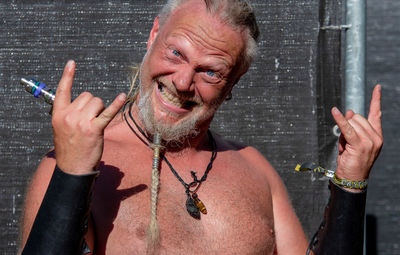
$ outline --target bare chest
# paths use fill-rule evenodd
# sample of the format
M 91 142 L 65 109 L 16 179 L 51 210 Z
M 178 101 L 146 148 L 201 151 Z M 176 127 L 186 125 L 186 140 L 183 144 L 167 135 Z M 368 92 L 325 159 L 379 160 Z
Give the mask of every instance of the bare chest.
M 198 219 L 191 217 L 186 210 L 186 196 L 184 187 L 171 172 L 166 164 L 162 164 L 160 175 L 160 183 L 157 215 L 160 231 L 160 241 L 156 254 L 272 254 L 275 246 L 271 196 L 269 191 L 268 184 L 251 175 L 251 168 L 239 162 L 228 167 L 224 163 L 223 156 L 219 155 L 220 160 L 216 161 L 207 179 L 198 190 L 198 195 L 207 208 L 207 214 Z M 97 254 L 145 254 L 147 245 L 146 235 L 150 218 L 151 158 L 131 158 L 123 162 L 114 158 L 107 159 L 102 166 L 102 172 L 96 184 L 93 200 L 92 212 L 95 225 Z M 181 177 L 187 182 L 191 181 L 190 173 Z M 198 175 L 202 175 L 204 170 L 199 167 Z

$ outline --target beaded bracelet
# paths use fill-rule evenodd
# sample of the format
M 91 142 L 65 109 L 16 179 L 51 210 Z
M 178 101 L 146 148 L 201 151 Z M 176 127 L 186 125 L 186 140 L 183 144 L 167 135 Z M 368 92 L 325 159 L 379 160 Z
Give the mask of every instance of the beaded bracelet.
M 333 180 L 334 183 L 342 187 L 347 188 L 355 189 L 364 190 L 366 189 L 368 184 L 368 180 L 364 180 L 354 181 L 341 178 L 336 175 L 336 173 L 335 173 L 332 180 Z
M 342 178 L 338 177 L 335 172 L 335 171 L 323 168 L 323 167 L 317 165 L 316 163 L 312 162 L 308 162 L 301 164 L 297 164 L 295 171 L 301 172 L 302 171 L 314 171 L 315 173 L 319 173 L 324 175 L 331 179 L 334 183 L 341 187 L 346 188 L 364 190 L 366 189 L 368 184 L 368 180 L 361 180 L 357 181 L 349 180 Z

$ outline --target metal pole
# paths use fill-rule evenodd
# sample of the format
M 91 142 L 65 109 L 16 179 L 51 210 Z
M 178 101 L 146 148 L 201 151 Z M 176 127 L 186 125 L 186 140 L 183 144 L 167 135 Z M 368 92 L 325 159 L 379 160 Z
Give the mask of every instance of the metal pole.
M 365 116 L 365 79 L 366 31 L 366 0 L 346 0 L 346 21 L 348 28 L 346 31 L 345 56 L 345 106 L 346 110 L 350 109 L 357 113 Z M 366 229 L 364 225 L 364 249 L 363 254 L 366 255 Z M 364 224 L 366 223 L 366 218 L 364 214 Z
M 365 59 L 366 31 L 365 24 L 366 0 L 347 0 L 346 5 L 346 22 L 349 28 L 346 31 L 345 58 L 345 109 L 351 109 L 356 113 L 363 115 L 365 114 Z

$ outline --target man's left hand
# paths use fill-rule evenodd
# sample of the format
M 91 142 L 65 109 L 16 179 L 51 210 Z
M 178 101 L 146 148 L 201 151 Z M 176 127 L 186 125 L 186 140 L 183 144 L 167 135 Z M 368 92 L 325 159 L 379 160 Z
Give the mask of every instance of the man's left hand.
M 370 171 L 381 150 L 383 143 L 383 139 L 381 123 L 381 85 L 376 85 L 373 91 L 369 110 L 368 119 L 359 114 L 355 114 L 352 110 L 348 110 L 345 117 L 335 106 L 331 111 L 333 117 L 341 131 L 341 134 L 339 140 L 339 154 L 337 160 L 337 164 L 336 175 L 340 178 L 357 181 L 369 178 Z

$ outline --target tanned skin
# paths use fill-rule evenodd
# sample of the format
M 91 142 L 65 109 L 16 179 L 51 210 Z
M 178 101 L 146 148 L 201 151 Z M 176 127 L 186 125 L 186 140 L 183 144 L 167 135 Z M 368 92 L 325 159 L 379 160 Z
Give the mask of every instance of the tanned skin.
M 56 164 L 67 173 L 81 175 L 98 169 L 101 173 L 95 184 L 89 230 L 85 238 L 90 248 L 97 254 L 145 254 L 147 245 L 146 233 L 149 220 L 152 152 L 131 130 L 118 112 L 124 103 L 126 96 L 122 94 L 105 110 L 102 101 L 86 91 L 71 103 L 71 91 L 76 63 L 68 61 L 57 90 L 52 121 L 54 131 L 55 153 L 49 153 L 42 161 L 32 179 L 26 199 L 22 232 L 22 248 L 26 241 Z M 270 164 L 256 149 L 226 140 L 213 133 L 217 146 L 217 157 L 207 178 L 198 191 L 198 195 L 207 207 L 208 214 L 196 220 L 187 213 L 185 208 L 186 196 L 183 186 L 171 172 L 165 162 L 161 162 L 159 199 L 157 215 L 160 228 L 160 242 L 155 253 L 160 254 L 305 254 L 308 244 L 300 223 L 290 204 L 286 190 L 279 176 Z M 162 28 L 156 18 L 148 40 L 148 52 L 144 60 L 141 77 L 143 92 L 150 91 L 155 118 L 178 125 L 181 121 L 196 115 L 210 115 L 198 124 L 199 134 L 195 137 L 188 139 L 181 149 L 168 148 L 165 154 L 180 176 L 188 183 L 191 179 L 190 170 L 196 171 L 198 178 L 202 176 L 210 160 L 212 147 L 207 132 L 215 111 L 214 101 L 222 102 L 245 71 L 238 69 L 240 54 L 245 48 L 245 34 L 223 23 L 216 17 L 210 15 L 200 1 L 189 1 L 174 12 Z M 370 171 L 383 143 L 380 106 L 381 90 L 378 84 L 373 92 L 368 119 L 349 111 L 344 117 L 336 108 L 332 108 L 332 115 L 342 132 L 339 151 L 337 175 L 342 178 L 356 180 L 368 178 Z M 161 96 L 160 87 L 178 100 L 186 100 L 182 95 L 191 95 L 198 100 L 194 106 L 180 108 Z M 131 110 L 135 119 L 143 126 L 137 113 L 137 105 L 133 104 Z

